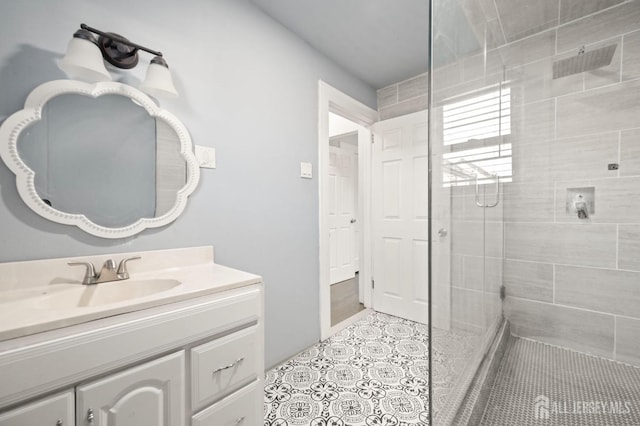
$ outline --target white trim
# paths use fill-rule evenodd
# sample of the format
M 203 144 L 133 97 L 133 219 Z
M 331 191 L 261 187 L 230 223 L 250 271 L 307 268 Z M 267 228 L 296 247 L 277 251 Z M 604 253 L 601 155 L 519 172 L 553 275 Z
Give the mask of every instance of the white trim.
M 186 207 L 187 198 L 195 189 L 199 180 L 199 167 L 193 153 L 193 146 L 188 130 L 177 117 L 156 105 L 151 98 L 133 87 L 117 82 L 101 82 L 92 84 L 71 80 L 57 80 L 45 83 L 35 88 L 26 99 L 24 108 L 8 117 L 0 127 L 0 156 L 9 169 L 16 175 L 16 183 L 19 194 L 28 207 L 41 216 L 54 222 L 77 226 L 89 234 L 104 238 L 122 238 L 136 234 L 147 228 L 153 228 L 166 225 L 176 219 Z M 20 158 L 17 145 L 21 132 L 42 118 L 42 111 L 48 101 L 55 96 L 72 93 L 93 97 L 114 94 L 128 97 L 147 111 L 151 117 L 165 121 L 176 133 L 180 141 L 181 151 L 187 166 L 187 181 L 184 187 L 177 193 L 176 204 L 164 215 L 152 218 L 142 218 L 130 225 L 119 228 L 110 228 L 96 224 L 84 215 L 66 213 L 53 208 L 44 203 L 35 188 L 35 173 Z
M 329 331 L 329 337 L 337 333 L 358 321 L 365 318 L 370 314 L 374 312 L 372 308 L 367 308 L 355 314 L 350 317 L 331 327 Z
M 324 177 L 328 175 L 329 161 L 329 112 L 337 113 L 346 118 L 368 128 L 378 119 L 378 113 L 374 110 L 334 88 L 319 79 L 318 88 L 319 99 L 318 136 L 319 227 L 319 261 L 320 325 L 321 339 L 324 340 L 347 325 L 351 319 L 346 320 L 331 328 L 330 292 L 329 277 L 329 238 L 327 219 L 328 215 L 326 199 L 327 186 Z M 362 222 L 360 248 L 360 276 L 365 282 L 365 307 L 371 307 L 371 288 L 366 284 L 371 281 L 370 216 L 370 194 L 371 144 L 368 136 L 364 142 L 360 136 L 358 141 L 359 167 L 359 196 L 363 201 L 360 211 Z

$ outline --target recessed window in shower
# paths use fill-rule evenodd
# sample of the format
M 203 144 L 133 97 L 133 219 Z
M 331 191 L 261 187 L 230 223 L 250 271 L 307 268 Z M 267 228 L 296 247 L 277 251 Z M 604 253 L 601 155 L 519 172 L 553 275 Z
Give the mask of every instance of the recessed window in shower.
M 479 184 L 494 182 L 494 176 L 499 175 L 502 182 L 510 182 L 512 174 L 512 152 L 511 143 L 504 143 L 504 136 L 511 134 L 511 92 L 509 87 L 494 88 L 479 95 L 465 96 L 463 100 L 458 99 L 443 106 L 443 141 L 445 146 L 449 146 L 449 152 L 443 155 L 443 183 L 445 187 L 476 184 L 476 178 Z

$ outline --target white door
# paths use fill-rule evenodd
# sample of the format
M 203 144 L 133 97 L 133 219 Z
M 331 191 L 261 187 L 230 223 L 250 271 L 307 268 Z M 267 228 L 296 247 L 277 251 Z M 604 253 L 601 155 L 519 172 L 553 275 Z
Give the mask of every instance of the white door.
M 104 426 L 184 426 L 185 410 L 185 379 L 184 375 L 185 361 L 184 352 L 182 351 L 121 372 L 76 388 L 78 425 Z
M 355 277 L 356 269 L 355 261 L 356 255 L 355 251 L 356 239 L 355 228 L 357 219 L 356 206 L 357 188 L 356 190 L 357 166 L 355 153 L 357 148 L 348 144 L 342 144 L 342 147 L 330 146 L 329 155 L 329 172 L 328 176 L 329 198 L 329 216 L 328 220 L 329 230 L 330 272 L 330 285 L 339 282 Z
M 427 115 L 426 111 L 377 122 L 372 128 L 375 139 L 372 158 L 373 258 L 374 293 L 373 304 L 375 310 L 422 323 L 428 323 L 428 138 Z

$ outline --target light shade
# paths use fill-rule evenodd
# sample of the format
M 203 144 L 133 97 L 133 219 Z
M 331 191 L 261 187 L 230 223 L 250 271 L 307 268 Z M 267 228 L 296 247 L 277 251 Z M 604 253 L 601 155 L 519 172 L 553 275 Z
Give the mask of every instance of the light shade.
M 157 56 L 152 59 L 147 71 L 145 79 L 139 88 L 144 92 L 156 97 L 177 97 L 178 93 L 174 86 L 170 72 L 166 63 L 162 57 Z
M 90 40 L 91 35 L 87 36 L 80 29 L 69 42 L 66 55 L 62 60 L 58 61 L 58 66 L 70 77 L 89 82 L 108 81 L 113 79 L 105 67 L 102 55 L 98 46 Z

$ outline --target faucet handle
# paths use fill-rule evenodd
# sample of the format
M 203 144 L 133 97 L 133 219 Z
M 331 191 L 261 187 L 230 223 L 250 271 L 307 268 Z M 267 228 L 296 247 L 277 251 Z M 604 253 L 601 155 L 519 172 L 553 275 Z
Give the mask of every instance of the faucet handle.
M 133 256 L 135 257 L 126 258 L 121 260 L 118 267 L 117 272 L 118 275 L 120 279 L 127 279 L 129 278 L 129 274 L 127 270 L 126 265 L 128 261 L 137 260 L 141 259 L 141 256 Z
M 68 266 L 86 266 L 85 275 L 82 282 L 84 284 L 96 284 L 97 276 L 94 265 L 90 262 L 68 262 Z
M 103 270 L 109 270 L 111 271 L 116 270 L 116 263 L 113 259 L 109 259 L 105 261 L 102 267 Z

